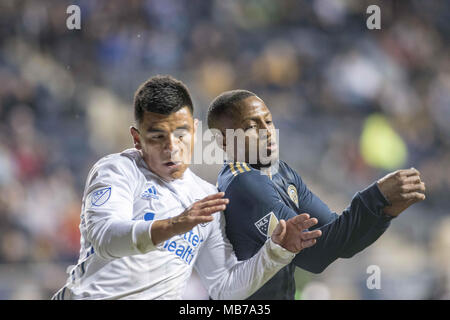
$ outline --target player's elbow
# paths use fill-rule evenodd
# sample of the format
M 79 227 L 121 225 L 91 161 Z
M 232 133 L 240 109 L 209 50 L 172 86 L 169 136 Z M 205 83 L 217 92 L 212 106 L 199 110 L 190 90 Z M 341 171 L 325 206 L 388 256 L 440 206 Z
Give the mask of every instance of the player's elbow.
M 298 266 L 305 270 L 314 274 L 319 274 L 323 272 L 329 265 L 331 262 L 329 263 L 315 263 L 306 265 Z
M 319 274 L 323 272 L 327 267 L 327 265 L 317 265 L 319 266 L 314 266 L 314 267 L 309 269 L 308 271 L 314 274 Z
M 348 252 L 343 254 L 342 253 L 341 258 L 345 258 L 346 259 L 351 258 L 356 255 L 357 252 Z
M 107 249 L 109 241 L 106 231 L 107 226 L 103 223 L 98 223 L 94 225 L 94 224 L 88 226 L 87 231 L 87 238 L 91 243 L 97 256 L 105 260 L 110 260 L 115 258 L 114 256 L 110 255 Z
M 109 253 L 107 249 L 107 245 L 105 245 L 104 241 L 100 240 L 101 241 L 93 241 L 92 244 L 93 247 L 95 252 L 98 257 L 104 260 L 112 260 L 116 258 L 117 258 Z
M 340 253 L 339 258 L 344 258 L 346 259 L 354 257 L 355 255 L 365 249 L 366 246 L 352 246 L 354 247 L 347 248 Z

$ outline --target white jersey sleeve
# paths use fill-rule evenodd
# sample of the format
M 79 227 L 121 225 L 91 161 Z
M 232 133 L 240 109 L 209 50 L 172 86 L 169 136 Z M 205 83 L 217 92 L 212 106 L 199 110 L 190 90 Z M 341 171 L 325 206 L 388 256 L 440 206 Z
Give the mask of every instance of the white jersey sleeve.
M 102 258 L 107 260 L 127 256 L 149 252 L 155 248 L 151 239 L 150 229 L 153 221 L 133 220 L 134 183 L 136 182 L 131 161 L 124 156 L 114 161 L 100 161 L 94 166 L 89 174 L 83 200 L 83 211 L 81 223 L 86 231 L 86 240 L 90 242 L 97 254 Z
M 198 274 L 204 285 L 208 290 L 209 295 L 215 300 L 224 299 L 235 300 L 246 299 L 263 285 L 282 268 L 291 262 L 295 255 L 287 250 L 276 244 L 269 238 L 265 244 L 252 258 L 244 261 L 238 261 L 235 255 L 231 244 L 225 234 L 225 221 L 223 213 L 215 214 L 215 219 L 212 223 L 216 224 L 201 250 L 195 265 Z

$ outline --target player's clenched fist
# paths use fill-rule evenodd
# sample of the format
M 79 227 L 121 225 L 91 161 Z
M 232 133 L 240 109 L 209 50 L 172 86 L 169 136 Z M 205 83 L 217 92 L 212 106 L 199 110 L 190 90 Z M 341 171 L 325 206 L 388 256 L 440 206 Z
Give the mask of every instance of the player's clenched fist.
M 317 218 L 310 218 L 309 214 L 303 213 L 286 221 L 284 220 L 280 220 L 271 237 L 273 242 L 294 253 L 299 253 L 302 249 L 313 246 L 316 242 L 316 238 L 320 237 L 322 233 L 320 230 L 309 231 L 305 231 L 318 223 Z
M 377 181 L 378 187 L 385 197 L 391 204 L 383 209 L 384 213 L 394 217 L 397 216 L 411 205 L 425 199 L 425 184 L 421 180 L 419 171 L 414 168 L 409 169 L 398 170 L 389 174 Z

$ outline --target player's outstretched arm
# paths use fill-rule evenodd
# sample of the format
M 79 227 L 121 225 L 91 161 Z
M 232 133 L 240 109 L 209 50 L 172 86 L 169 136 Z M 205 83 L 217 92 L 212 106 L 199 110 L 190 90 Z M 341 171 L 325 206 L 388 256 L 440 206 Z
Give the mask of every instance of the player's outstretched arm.
M 349 207 L 335 219 L 317 229 L 322 231 L 322 235 L 314 246 L 306 249 L 296 256 L 293 261 L 297 266 L 314 273 L 319 273 L 339 257 L 348 257 L 363 249 L 375 241 L 376 237 L 367 238 L 367 234 L 376 229 L 381 230 L 380 235 L 389 224 L 391 217 L 383 215 L 382 209 L 388 204 L 377 186 L 374 184 L 355 195 Z M 252 171 L 237 176 L 226 190 L 226 195 L 230 200 L 226 213 L 227 222 L 226 227 L 227 235 L 232 243 L 239 260 L 246 260 L 253 256 L 264 243 L 266 234 L 272 220 L 276 219 L 288 219 L 297 215 L 293 210 L 280 201 L 279 195 L 268 178 Z M 240 214 L 245 211 L 245 215 Z
M 382 210 L 384 214 L 392 219 L 396 217 L 414 203 L 421 201 L 425 199 L 425 185 L 420 178 L 420 172 L 413 168 L 406 170 L 398 170 L 387 175 L 377 181 L 376 185 L 378 189 L 387 202 L 386 206 Z M 374 242 L 383 234 L 390 224 L 390 220 L 388 218 L 385 222 L 381 221 L 375 224 L 367 233 L 344 252 L 340 257 L 349 258 L 361 251 Z
M 420 178 L 420 172 L 412 168 L 405 170 L 400 170 L 390 173 L 362 191 L 358 192 L 347 209 L 334 221 L 320 228 L 326 236 L 311 250 L 306 250 L 294 259 L 295 264 L 301 267 L 306 265 L 312 272 L 321 273 L 331 262 L 340 257 L 348 258 L 359 252 L 375 241 L 389 225 L 391 219 L 397 216 L 412 204 L 425 199 L 425 185 Z

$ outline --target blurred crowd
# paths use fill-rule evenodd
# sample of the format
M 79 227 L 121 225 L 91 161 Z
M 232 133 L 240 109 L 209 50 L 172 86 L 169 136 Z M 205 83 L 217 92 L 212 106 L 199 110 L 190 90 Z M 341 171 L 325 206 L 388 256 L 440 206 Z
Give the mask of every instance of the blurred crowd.
M 337 261 L 319 276 L 297 270 L 298 299 L 450 299 L 450 118 L 450 2 L 443 0 L 422 1 L 310 0 L 226 0 L 127 0 L 120 1 L 2 0 L 0 4 L 0 299 L 48 299 L 66 280 L 65 268 L 77 261 L 79 248 L 79 215 L 85 179 L 90 168 L 100 157 L 133 146 L 128 130 L 133 121 L 133 94 L 140 83 L 155 74 L 170 74 L 186 83 L 192 94 L 197 118 L 204 121 L 209 102 L 222 91 L 239 88 L 253 91 L 263 99 L 271 111 L 280 134 L 281 158 L 296 169 L 314 192 L 336 212 L 341 212 L 356 192 L 392 170 L 414 166 L 420 171 L 427 187 L 427 200 L 408 209 L 374 245 L 351 259 Z M 368 30 L 366 7 L 375 3 L 381 7 L 381 30 Z M 66 9 L 73 3 L 81 8 L 81 30 L 68 30 Z M 366 283 L 369 265 L 378 265 L 381 271 L 381 289 L 368 289 Z M 193 170 L 215 185 L 219 166 L 195 165 Z M 200 286 L 192 286 L 186 297 L 207 298 Z

